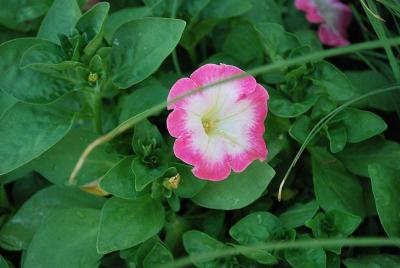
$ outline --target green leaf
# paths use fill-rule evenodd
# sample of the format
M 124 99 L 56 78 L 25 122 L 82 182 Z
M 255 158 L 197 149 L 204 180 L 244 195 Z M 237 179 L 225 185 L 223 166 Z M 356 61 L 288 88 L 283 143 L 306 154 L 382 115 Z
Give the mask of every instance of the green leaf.
M 70 187 L 50 186 L 38 192 L 27 201 L 23 205 L 18 211 L 3 227 L 0 232 L 0 240 L 3 247 L 5 245 L 16 250 L 27 249 L 34 235 L 41 225 L 46 221 L 49 216 L 62 209 L 71 208 L 87 208 L 100 209 L 105 201 L 105 199 L 97 196 L 92 195 Z
M 309 202 L 304 204 L 300 203 L 297 203 L 281 214 L 280 213 L 279 219 L 286 228 L 296 228 L 302 226 L 316 214 L 319 208 L 318 203 L 315 201 L 317 200 L 313 200 Z
M 346 170 L 340 162 L 325 150 L 321 148 L 313 148 L 311 151 L 314 189 L 317 201 L 322 208 L 326 211 L 329 211 L 335 209 L 342 210 L 363 217 L 365 213 L 365 209 L 363 203 L 363 193 L 362 186 L 357 177 L 353 176 L 349 173 Z
M 291 126 L 289 130 L 289 132 L 290 136 L 298 142 L 303 143 L 306 139 L 311 130 L 311 120 L 308 116 L 304 115 L 302 115 L 297 118 Z
M 170 251 L 163 245 L 159 242 L 155 244 L 155 245 L 150 251 L 143 261 L 143 268 L 153 268 L 153 267 L 168 263 L 173 262 L 173 257 Z
M 181 44 L 184 47 L 188 50 L 193 49 L 207 34 L 211 32 L 216 25 L 226 19 L 244 14 L 251 9 L 251 3 L 247 0 L 222 0 L 214 1 L 216 0 L 208 1 L 183 1 L 189 11 L 188 26 L 182 37 Z
M 143 80 L 157 70 L 163 61 L 172 51 L 178 43 L 186 23 L 181 20 L 162 18 L 144 18 L 142 19 L 137 19 L 123 25 L 115 32 L 112 43 L 111 65 L 110 69 L 112 81 L 120 88 L 127 88 Z
M 185 233 L 182 238 L 184 247 L 186 251 L 191 255 L 195 256 L 199 254 L 204 254 L 213 252 L 217 250 L 227 249 L 229 247 L 217 240 L 211 237 L 206 234 L 199 231 L 192 230 Z M 232 267 L 227 264 L 232 263 L 232 258 L 226 258 L 222 259 L 218 259 L 205 262 L 194 262 L 195 266 L 200 268 L 217 267 Z
M 7 261 L 8 260 L 4 259 L 0 254 L 0 267 L 3 268 L 9 268 L 11 267 Z
M 134 266 L 134 267 L 138 265 L 139 266 L 141 267 L 144 259 L 150 251 L 157 243 L 161 242 L 161 241 L 158 236 L 153 236 L 153 237 L 134 247 L 128 249 L 122 250 L 119 253 L 120 257 L 126 260 L 130 265 L 131 262 Z
M 149 157 L 151 160 L 149 161 L 154 161 L 151 159 L 156 159 L 157 163 L 153 166 L 151 163 L 145 163 L 142 158 L 137 157 L 132 161 L 132 165 L 131 167 L 134 174 L 135 180 L 135 189 L 138 191 L 142 191 L 147 185 L 156 180 L 164 175 L 168 168 L 168 160 L 164 152 L 160 149 L 156 149 Z
M 221 233 L 225 231 L 225 216 L 226 212 L 222 210 L 209 210 L 209 211 L 205 213 L 200 225 L 202 230 L 209 235 L 213 237 L 220 237 Z
M 0 71 L 2 74 L 0 77 L 0 89 L 9 94 L 22 101 L 42 104 L 51 102 L 57 99 L 74 89 L 75 85 L 75 81 L 71 81 L 69 75 L 61 71 L 54 71 L 53 75 L 35 70 L 31 68 L 21 68 L 20 64 L 26 51 L 34 46 L 47 47 L 54 47 L 54 45 L 48 41 L 34 38 L 21 38 L 6 42 L 0 45 L 0 56 L 2 60 L 0 62 Z
M 151 10 L 152 16 L 157 17 L 166 17 L 170 16 L 171 12 L 171 6 L 173 6 L 175 0 L 165 0 L 161 1 L 155 0 L 143 0 L 143 3 Z M 177 7 L 178 11 L 181 4 L 185 0 L 177 0 L 176 9 Z
M 250 0 L 252 7 L 249 12 L 246 12 L 242 17 L 248 20 L 254 24 L 262 23 L 265 22 L 269 22 L 274 23 L 283 24 L 282 15 L 284 11 L 284 7 L 275 1 L 268 1 Z
M 99 136 L 91 131 L 80 129 L 73 129 L 59 142 L 49 150 L 35 160 L 34 169 L 51 182 L 61 186 L 66 184 L 73 169 L 82 153 L 87 146 Z M 85 162 L 76 179 L 79 186 L 96 180 L 103 176 L 109 170 L 120 160 L 120 156 L 116 154 L 106 152 L 106 146 L 101 146 L 92 153 Z
M 285 258 L 292 267 L 297 268 L 301 268 L 305 267 L 310 268 L 315 268 L 326 267 L 327 257 L 324 249 L 320 247 L 315 248 L 301 249 L 285 250 L 284 253 Z M 310 239 L 308 235 L 303 235 L 297 240 L 301 241 L 302 240 L 312 241 L 315 239 Z
M 23 165 L 16 169 L 4 175 L 0 175 L 0 183 L 5 185 L 18 180 L 29 175 L 29 174 L 33 172 L 33 164 L 32 166 L 33 161 L 31 161 L 24 165 Z
M 342 102 L 355 98 L 357 95 L 350 81 L 340 70 L 330 63 L 325 61 L 321 61 L 314 64 L 315 70 L 309 78 L 315 86 L 325 89 L 328 94 L 332 100 Z
M 7 173 L 27 163 L 40 155 L 50 148 L 66 135 L 71 127 L 74 117 L 70 111 L 63 109 L 59 102 L 50 105 L 42 106 L 18 103 L 6 112 L 0 120 L 0 175 Z
M 37 35 L 40 38 L 49 40 L 56 44 L 60 44 L 59 34 L 63 34 L 67 36 L 71 35 L 76 23 L 81 16 L 81 12 L 76 0 L 55 0 L 49 10 L 42 22 Z
M 0 90 L 0 118 L 2 117 L 4 113 L 8 110 L 14 105 L 17 103 L 17 100 L 13 97 L 12 96 L 5 93 Z
M 199 205 L 207 208 L 229 210 L 238 209 L 246 206 L 252 203 L 260 197 L 271 181 L 275 174 L 275 171 L 266 163 L 255 161 L 246 170 L 241 173 L 232 173 L 226 180 L 218 182 L 207 182 L 206 186 L 196 195 L 192 199 L 192 201 Z M 244 192 L 243 189 L 247 189 Z
M 303 47 L 307 47 L 308 50 L 314 51 L 318 51 L 322 49 L 322 45 L 317 34 L 315 30 L 307 29 L 298 29 L 300 30 L 296 30 L 294 34 L 296 35 L 300 43 Z
M 45 14 L 51 5 L 52 1 L 46 0 L 28 0 L 22 1 L 4 0 L 0 0 L 0 6 L 2 7 L 0 10 L 0 24 L 10 29 L 26 32 L 36 30 L 40 22 L 39 18 Z
M 377 135 L 381 133 L 387 129 L 387 126 L 384 120 L 377 115 L 371 112 L 359 110 L 357 109 L 349 108 L 345 110 L 344 123 L 346 127 L 347 132 L 348 142 L 353 143 L 357 143 Z
M 315 104 L 318 99 L 318 96 L 312 95 L 307 96 L 304 100 L 299 101 L 295 101 L 286 96 L 282 93 L 275 89 L 269 88 L 268 91 L 270 95 L 269 108 L 272 113 L 280 117 L 287 118 L 297 117 L 305 113 Z
M 264 44 L 265 49 L 270 58 L 274 61 L 280 59 L 285 56 L 287 56 L 288 52 L 292 49 L 300 45 L 298 40 L 295 35 L 285 31 L 281 25 L 274 23 L 260 23 L 255 25 L 256 30 L 257 30 Z
M 134 151 L 137 155 L 146 156 L 155 148 L 160 147 L 163 143 L 163 138 L 157 127 L 151 123 L 146 119 L 136 124 L 134 130 L 134 134 L 132 142 L 132 146 Z
M 283 239 L 287 238 L 292 241 L 294 238 L 293 234 L 295 234 L 294 230 L 292 229 L 287 230 L 282 224 L 277 217 L 272 214 L 268 212 L 256 212 L 246 216 L 237 222 L 230 228 L 229 232 L 230 236 L 238 242 L 243 245 L 255 245 L 264 243 L 270 241 L 274 241 Z M 290 237 L 286 237 L 287 234 Z
M 383 166 L 395 169 L 399 169 L 400 165 L 400 144 L 392 141 L 381 138 L 375 138 L 368 140 L 361 143 L 351 144 L 346 146 L 345 150 L 338 154 L 338 157 L 349 170 L 353 173 L 361 176 L 368 177 L 368 167 L 370 164 L 377 163 Z
M 248 258 L 256 261 L 261 264 L 269 265 L 273 265 L 278 263 L 278 262 L 277 258 L 270 253 L 264 250 L 260 249 L 251 249 L 248 247 L 240 245 L 233 245 L 233 247 L 237 249 L 242 255 Z
M 35 235 L 26 253 L 24 264 L 25 268 L 48 267 L 63 267 L 67 268 L 72 267 L 95 267 L 100 260 L 101 256 L 96 250 L 96 237 L 100 216 L 100 211 L 92 209 L 81 209 L 72 208 L 58 211 L 51 216 L 39 229 Z
M 319 213 L 312 219 L 307 222 L 306 225 L 308 227 L 312 230 L 314 237 L 319 238 L 344 238 L 348 236 L 354 232 L 360 224 L 362 220 L 359 216 L 353 214 L 338 210 L 332 210 L 325 214 Z M 336 254 L 340 254 L 341 250 L 341 245 L 336 247 L 326 247 L 326 249 L 331 251 Z
M 399 267 L 400 265 L 400 256 L 395 255 L 383 254 L 376 254 L 374 255 L 366 255 L 356 258 L 349 258 L 344 260 L 343 262 L 347 268 L 380 268 Z
M 355 89 L 358 95 L 362 95 L 377 89 L 383 88 L 389 86 L 391 83 L 382 73 L 370 70 L 363 71 L 356 71 L 346 72 L 347 77 L 349 78 Z M 361 100 L 356 103 L 357 107 L 373 108 L 389 112 L 396 110 L 395 94 L 378 94 L 368 98 Z
M 337 255 L 331 252 L 326 252 L 327 262 L 326 268 L 340 268 L 341 266 L 341 260 L 340 255 Z
M 159 83 L 151 83 L 151 84 L 137 89 L 130 94 L 121 97 L 120 108 L 121 109 L 119 118 L 119 122 L 121 123 L 132 117 L 137 115 L 142 112 L 156 105 L 166 101 L 168 94 L 168 89 L 164 87 Z
M 289 235 L 291 240 L 294 239 L 295 234 L 294 230 L 286 230 L 283 226 L 279 219 L 269 212 L 256 212 L 251 214 L 250 214 L 240 220 L 231 227 L 229 231 L 230 236 L 242 245 L 253 245 L 262 244 L 271 241 L 283 239 L 285 235 Z M 278 262 L 276 257 L 271 252 L 264 250 L 260 250 L 255 256 L 255 252 L 249 253 L 245 251 L 240 252 L 247 257 L 255 260 L 258 262 L 265 264 L 275 264 Z M 263 255 L 263 258 L 262 258 L 258 255 Z
M 253 61 L 261 62 L 263 55 L 263 49 L 259 40 L 258 36 L 253 27 L 250 23 L 241 21 L 233 24 L 229 33 L 225 39 L 223 46 L 223 52 L 233 58 L 240 63 L 247 64 Z
M 106 2 L 102 2 L 97 4 L 84 14 L 82 16 L 77 22 L 76 27 L 81 34 L 84 34 L 87 44 L 84 49 L 84 53 L 90 58 L 100 46 L 103 38 L 103 26 L 107 16 L 110 6 L 110 4 Z
M 163 228 L 165 214 L 163 206 L 159 200 L 154 200 L 148 197 L 144 197 L 134 200 L 126 200 L 113 197 L 106 202 L 102 210 L 100 226 L 97 243 L 98 252 L 103 253 L 107 253 L 118 250 L 129 248 L 139 244 L 157 234 Z
M 332 101 L 328 96 L 321 96 L 315 104 L 314 106 L 313 104 L 311 115 L 310 114 L 311 119 L 315 120 L 319 120 L 334 110 L 337 106 L 336 102 Z
M 398 192 L 400 188 L 400 171 L 391 169 L 378 164 L 373 164 L 369 166 L 368 171 L 371 179 L 372 189 L 379 218 L 384 229 L 389 237 L 400 237 L 400 201 L 398 197 Z
M 181 208 L 180 200 L 178 196 L 172 193 L 168 198 L 167 196 L 167 202 L 172 211 L 176 212 L 180 212 L 179 211 Z
M 210 19 L 225 18 L 233 17 L 241 15 L 250 10 L 251 6 L 250 2 L 247 0 L 242 1 L 236 0 L 222 0 L 214 1 L 216 0 L 211 0 L 203 10 L 201 16 L 206 20 Z
M 114 34 L 117 30 L 120 27 L 124 24 L 135 19 L 141 18 L 143 17 L 150 16 L 151 14 L 151 9 L 146 7 L 132 7 L 130 8 L 125 8 L 112 13 L 109 16 L 105 23 L 104 28 L 104 37 L 110 44 Z
M 179 197 L 186 198 L 191 198 L 193 197 L 203 189 L 207 183 L 205 180 L 202 180 L 194 176 L 191 170 L 192 168 L 191 166 L 181 163 L 169 163 L 170 166 L 176 168 L 181 180 L 175 192 Z
M 21 58 L 20 64 L 20 68 L 24 68 L 29 67 L 35 70 L 40 70 L 40 68 L 34 68 L 41 64 L 52 65 L 61 64 L 65 59 L 65 54 L 61 47 L 58 46 L 53 43 L 44 41 L 44 42 L 36 44 L 30 47 L 26 50 Z M 76 62 L 70 62 L 73 64 Z
M 337 153 L 343 150 L 346 145 L 347 139 L 347 132 L 346 128 L 342 127 L 338 127 L 331 129 L 327 129 L 326 133 L 330 143 L 330 151 L 333 153 Z
M 126 157 L 120 161 L 105 174 L 103 178 L 100 182 L 100 187 L 107 192 L 112 194 L 115 196 L 125 199 L 135 199 L 139 196 L 141 196 L 141 193 L 139 193 L 135 190 L 134 179 L 134 175 L 131 168 L 133 157 Z

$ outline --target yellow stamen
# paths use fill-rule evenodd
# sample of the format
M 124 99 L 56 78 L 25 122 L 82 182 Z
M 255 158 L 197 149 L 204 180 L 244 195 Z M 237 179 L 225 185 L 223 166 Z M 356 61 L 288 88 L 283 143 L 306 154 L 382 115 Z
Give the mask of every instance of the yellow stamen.
M 91 71 L 88 77 L 88 81 L 91 83 L 93 83 L 97 81 L 98 79 L 98 75 L 97 73 L 93 73 Z
M 215 127 L 216 126 L 216 122 L 213 120 L 202 120 L 202 124 L 204 129 L 207 134 L 210 134 Z

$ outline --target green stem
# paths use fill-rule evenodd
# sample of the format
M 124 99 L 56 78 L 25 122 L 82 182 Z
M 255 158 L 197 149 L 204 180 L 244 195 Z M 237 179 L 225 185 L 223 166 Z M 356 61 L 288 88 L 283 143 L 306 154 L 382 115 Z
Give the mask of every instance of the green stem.
M 102 113 L 101 115 L 102 107 L 102 99 L 100 93 L 100 85 L 98 81 L 96 81 L 96 85 L 94 87 L 92 93 L 91 91 L 92 99 L 93 119 L 93 123 L 94 127 L 99 134 L 102 134 Z
M 182 73 L 178 59 L 176 51 L 176 47 L 172 52 L 172 58 L 174 67 L 177 73 L 181 75 Z M 172 5 L 171 18 L 175 19 L 176 18 L 176 14 L 178 2 L 178 0 L 174 0 Z
M 127 120 L 108 133 L 100 137 L 89 144 L 82 154 L 74 168 L 69 179 L 69 184 L 72 185 L 76 184 L 75 178 L 89 154 L 98 146 L 107 142 L 114 138 L 133 126 L 140 121 L 148 117 L 161 111 L 169 105 L 173 104 L 184 98 L 201 91 L 207 90 L 226 82 L 252 75 L 254 76 L 271 71 L 307 62 L 319 60 L 330 57 L 352 53 L 358 51 L 379 48 L 386 45 L 392 46 L 400 44 L 400 38 L 394 38 L 392 39 L 388 39 L 384 41 L 380 40 L 361 43 L 348 46 L 330 49 L 286 60 L 276 62 L 249 70 L 248 72 L 217 81 L 208 85 L 199 87 L 185 93 L 175 98 L 169 102 L 166 101 L 154 106 L 147 110 Z
M 197 62 L 198 60 L 196 52 L 194 48 L 193 47 L 189 49 L 187 49 L 187 51 L 188 53 L 193 65 L 197 66 Z
M 239 250 L 234 247 L 220 250 L 217 249 L 210 252 L 197 254 L 179 259 L 173 262 L 161 265 L 164 268 L 176 268 L 191 265 L 194 263 L 201 263 L 220 258 L 241 254 L 252 253 L 256 250 L 263 250 L 267 251 L 277 250 L 300 249 L 304 249 L 326 247 L 336 247 L 340 246 L 347 247 L 367 247 L 390 246 L 400 246 L 400 238 L 391 238 L 393 239 L 374 237 L 363 237 L 361 238 L 333 239 L 298 240 L 291 241 L 272 242 L 255 246 L 248 246 Z
M 100 97 L 97 93 L 94 97 L 94 123 L 96 131 L 100 134 L 102 134 L 102 102 L 101 95 Z
M 178 74 L 182 75 L 182 73 L 179 62 L 177 56 L 176 50 L 174 49 L 172 53 L 172 57 L 173 63 L 175 69 Z

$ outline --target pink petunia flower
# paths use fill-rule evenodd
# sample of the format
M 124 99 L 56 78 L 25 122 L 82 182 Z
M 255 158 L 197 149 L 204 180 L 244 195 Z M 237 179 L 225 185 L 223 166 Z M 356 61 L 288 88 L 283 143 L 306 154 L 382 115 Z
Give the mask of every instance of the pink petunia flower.
M 345 46 L 351 44 L 347 39 L 347 29 L 350 24 L 352 15 L 351 10 L 348 6 L 340 2 L 340 0 L 295 0 L 295 7 L 300 10 L 306 12 L 306 17 L 309 22 L 314 23 L 320 23 L 318 34 L 320 39 L 323 44 L 331 46 Z
M 170 134 L 177 139 L 174 144 L 174 154 L 183 161 L 194 166 L 193 174 L 199 178 L 207 180 L 217 181 L 226 179 L 232 170 L 236 172 L 242 172 L 252 162 L 257 159 L 266 160 L 267 150 L 263 135 L 265 130 L 264 123 L 267 113 L 268 92 L 251 76 L 230 81 L 216 86 L 205 91 L 196 93 L 167 107 L 172 110 L 167 119 L 167 127 Z M 169 101 L 197 87 L 206 85 L 231 76 L 244 73 L 240 68 L 229 65 L 206 64 L 198 69 L 188 78 L 182 78 L 173 85 L 168 97 Z

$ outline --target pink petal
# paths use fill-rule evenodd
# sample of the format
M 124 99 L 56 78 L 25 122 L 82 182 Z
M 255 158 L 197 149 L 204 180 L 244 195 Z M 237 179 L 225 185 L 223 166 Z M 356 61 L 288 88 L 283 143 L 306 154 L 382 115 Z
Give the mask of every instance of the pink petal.
M 256 112 L 255 124 L 249 129 L 247 134 L 250 141 L 250 145 L 246 151 L 240 154 L 233 156 L 231 160 L 232 169 L 236 172 L 241 172 L 252 162 L 257 159 L 261 160 L 265 160 L 268 152 L 263 138 L 263 134 L 265 130 L 264 123 L 265 119 L 267 115 L 267 107 L 268 93 L 261 85 L 257 84 L 256 90 L 250 97 L 251 101 Z
M 186 122 L 187 113 L 184 109 L 177 108 L 169 114 L 167 118 L 167 128 L 170 135 L 176 138 L 186 135 L 189 132 L 186 127 L 185 120 Z
M 189 91 L 194 89 L 198 87 L 198 85 L 192 80 L 188 78 L 182 78 L 177 81 L 172 87 L 168 96 L 168 102 L 177 97 L 188 92 Z M 182 106 L 187 101 L 187 97 L 173 104 L 167 106 L 168 109 L 172 109 L 178 106 Z
M 252 149 L 255 151 L 249 151 L 245 153 L 237 155 L 231 158 L 231 164 L 233 171 L 237 172 L 241 172 L 245 170 L 253 161 L 258 159 L 262 161 L 265 160 L 268 153 L 265 143 L 264 139 L 262 137 L 258 137 L 253 141 L 253 145 Z
M 184 136 L 186 137 L 181 137 L 176 140 L 173 148 L 175 156 L 177 157 L 183 161 L 188 164 L 195 165 L 201 161 L 201 156 L 198 151 L 195 150 L 192 145 L 191 137 L 189 136 Z
M 322 43 L 329 46 L 335 46 L 333 47 L 340 46 L 345 46 L 350 44 L 350 42 L 340 33 L 334 29 L 325 24 L 321 25 L 320 26 L 318 32 L 319 37 Z
M 324 22 L 324 18 L 321 15 L 317 7 L 313 1 L 311 0 L 296 0 L 295 2 L 295 6 L 296 8 L 305 12 L 306 12 L 306 17 L 309 22 L 314 23 L 320 23 Z
M 339 1 L 333 4 L 333 5 L 336 10 L 336 15 L 333 20 L 332 24 L 337 30 L 337 31 L 341 33 L 347 37 L 346 31 L 349 26 L 351 22 L 352 16 L 352 12 L 350 8 L 346 5 L 342 3 Z
M 344 4 L 339 0 L 296 0 L 295 3 L 296 8 L 305 12 L 307 20 L 313 23 L 321 23 L 318 34 L 322 43 L 331 46 L 344 46 L 351 43 L 347 40 L 347 29 L 350 24 L 352 15 L 351 10 L 348 5 Z
M 254 127 L 253 131 L 260 133 L 260 132 L 264 133 L 265 129 L 264 128 L 264 124 L 263 124 L 266 118 L 268 110 L 268 106 L 267 101 L 268 103 L 269 97 L 268 93 L 266 90 L 262 85 L 258 84 L 257 84 L 255 92 L 249 97 L 256 110 L 256 119 L 257 124 L 254 125 Z
M 195 166 L 192 171 L 195 176 L 199 178 L 214 181 L 218 181 L 226 179 L 229 175 L 231 171 L 231 169 L 228 162 L 227 161 L 223 161 L 215 163 L 204 161 L 199 165 Z
M 190 77 L 195 83 L 202 86 L 205 85 L 213 83 L 221 79 L 222 77 L 223 68 L 219 65 L 215 64 L 206 64 L 194 71 Z
M 222 64 L 218 65 L 214 64 L 207 64 L 194 71 L 190 77 L 196 84 L 204 86 L 215 82 L 221 80 L 225 79 L 232 76 L 246 73 L 244 71 L 234 66 Z M 233 80 L 232 82 L 228 82 L 224 84 L 224 86 L 230 84 L 239 84 L 242 91 L 240 95 L 246 94 L 250 94 L 254 90 L 256 85 L 256 81 L 254 77 L 251 76 L 247 76 L 242 78 Z
M 245 95 L 250 94 L 255 90 L 257 82 L 256 81 L 254 77 L 249 75 L 239 79 L 236 79 L 232 82 L 237 83 L 239 83 L 241 88 L 241 93 L 242 97 Z M 234 66 L 230 65 L 220 64 L 223 68 L 223 77 L 225 78 L 230 77 L 236 75 L 244 74 L 246 73 L 242 70 Z

